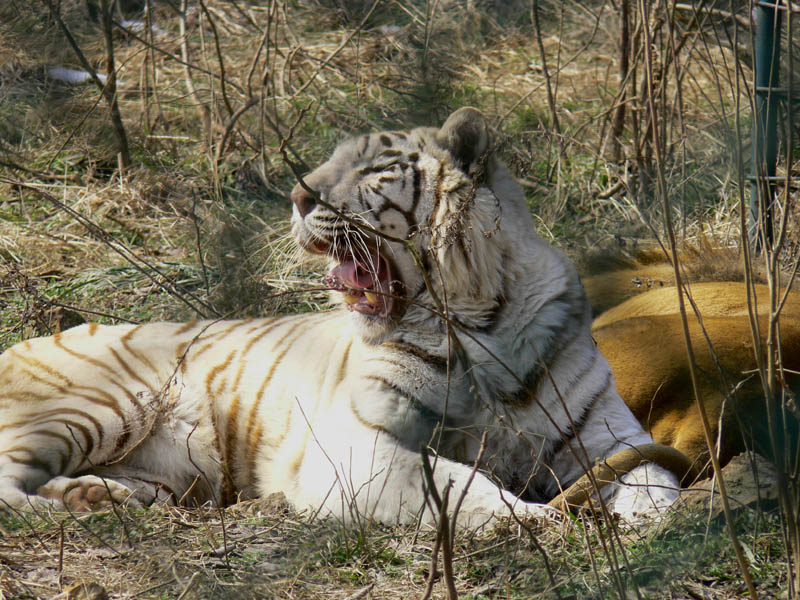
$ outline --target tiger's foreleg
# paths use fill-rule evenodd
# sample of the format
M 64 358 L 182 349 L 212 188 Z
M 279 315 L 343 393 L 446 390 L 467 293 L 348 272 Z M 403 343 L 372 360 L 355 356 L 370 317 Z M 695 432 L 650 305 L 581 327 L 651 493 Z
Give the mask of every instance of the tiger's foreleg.
M 70 426 L 60 426 L 41 421 L 33 428 L 24 424 L 6 422 L 5 431 L 0 431 L 0 509 L 22 509 L 65 508 L 76 511 L 95 510 L 108 507 L 112 503 L 129 503 L 135 505 L 140 503 L 133 497 L 136 488 L 128 486 L 111 478 L 103 478 L 90 473 L 93 461 L 86 447 L 90 434 L 83 435 L 84 431 L 78 426 L 79 434 L 75 435 L 75 423 Z
M 66 508 L 72 511 L 101 510 L 115 504 L 126 504 L 130 506 L 148 505 L 155 501 L 199 504 L 209 501 L 221 503 L 221 481 L 218 454 L 204 442 L 204 432 L 195 434 L 198 427 L 191 423 L 173 423 L 160 423 L 129 449 L 104 456 L 90 455 L 86 452 L 83 437 L 73 435 L 70 427 L 61 428 L 55 425 L 45 428 L 32 429 L 25 427 L 0 432 L 0 508 Z
M 310 440 L 295 473 L 290 474 L 294 481 L 293 490 L 286 493 L 298 508 L 308 506 L 347 522 L 366 520 L 408 523 L 420 518 L 424 522 L 433 523 L 440 517 L 433 501 L 428 495 L 420 452 L 412 449 L 387 432 L 365 428 L 361 432 L 339 428 L 332 428 L 338 435 L 326 435 L 321 431 Z M 458 514 L 457 525 L 473 529 L 490 524 L 498 518 L 509 517 L 513 512 L 520 516 L 551 517 L 559 512 L 545 505 L 524 502 L 509 492 L 502 490 L 486 476 L 469 466 L 439 456 L 431 459 L 434 484 L 440 494 L 450 487 L 448 512 L 452 515 L 458 500 L 466 489 Z M 291 461 L 278 460 L 275 464 L 292 465 Z

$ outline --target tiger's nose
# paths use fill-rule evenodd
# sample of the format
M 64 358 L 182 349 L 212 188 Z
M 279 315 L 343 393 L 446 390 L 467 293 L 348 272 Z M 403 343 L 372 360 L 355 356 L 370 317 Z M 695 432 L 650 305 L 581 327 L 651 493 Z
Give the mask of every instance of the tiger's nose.
M 313 210 L 316 205 L 315 197 L 305 189 L 298 183 L 291 192 L 290 197 L 292 201 L 296 206 L 301 217 L 304 217 Z

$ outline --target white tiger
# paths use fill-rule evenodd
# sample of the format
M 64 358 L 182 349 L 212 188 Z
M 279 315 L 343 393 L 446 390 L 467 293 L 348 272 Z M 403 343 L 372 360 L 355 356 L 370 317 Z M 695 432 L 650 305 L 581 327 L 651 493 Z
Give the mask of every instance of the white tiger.
M 584 467 L 627 447 L 652 441 L 617 394 L 612 373 L 590 337 L 590 311 L 576 272 L 564 256 L 537 236 L 521 190 L 491 153 L 488 129 L 481 112 L 466 107 L 452 114 L 442 127 L 366 135 L 342 143 L 327 162 L 310 173 L 291 193 L 293 234 L 301 248 L 330 257 L 327 285 L 340 292 L 345 307 L 321 313 L 244 320 L 111 326 L 86 325 L 46 338 L 23 341 L 0 356 L 0 501 L 12 507 L 62 503 L 73 509 L 103 507 L 113 500 L 227 503 L 282 491 L 297 508 L 313 507 L 349 520 L 357 514 L 386 522 L 433 518 L 421 470 L 420 447 L 435 455 L 435 482 L 440 491 L 450 484 L 455 499 L 469 483 L 485 435 L 481 462 L 460 509 L 460 523 L 475 526 L 514 510 L 534 515 L 548 512 L 542 504 L 584 473 Z M 602 491 L 612 508 L 627 517 L 668 506 L 678 496 L 678 479 L 662 467 L 646 462 Z

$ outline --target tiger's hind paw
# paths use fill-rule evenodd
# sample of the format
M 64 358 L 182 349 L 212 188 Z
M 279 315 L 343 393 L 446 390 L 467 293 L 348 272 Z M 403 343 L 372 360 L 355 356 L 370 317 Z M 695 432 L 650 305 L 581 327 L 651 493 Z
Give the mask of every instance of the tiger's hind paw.
M 73 478 L 62 476 L 56 477 L 38 488 L 37 495 L 41 497 L 59 502 L 68 510 L 74 512 L 88 512 L 104 510 L 112 507 L 113 504 L 123 504 L 127 506 L 138 507 L 142 504 L 133 497 L 134 492 L 124 485 L 111 479 L 104 479 L 91 474 Z

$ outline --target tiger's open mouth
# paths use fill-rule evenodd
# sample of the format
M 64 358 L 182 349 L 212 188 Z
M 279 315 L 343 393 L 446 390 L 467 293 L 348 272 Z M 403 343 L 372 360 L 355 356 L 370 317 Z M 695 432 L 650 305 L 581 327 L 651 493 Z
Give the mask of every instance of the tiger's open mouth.
M 326 275 L 322 281 L 331 289 L 343 293 L 348 310 L 384 318 L 392 314 L 394 307 L 394 295 L 397 282 L 392 280 L 392 268 L 390 262 L 376 250 L 350 250 L 333 254 L 334 259 L 338 262 Z

